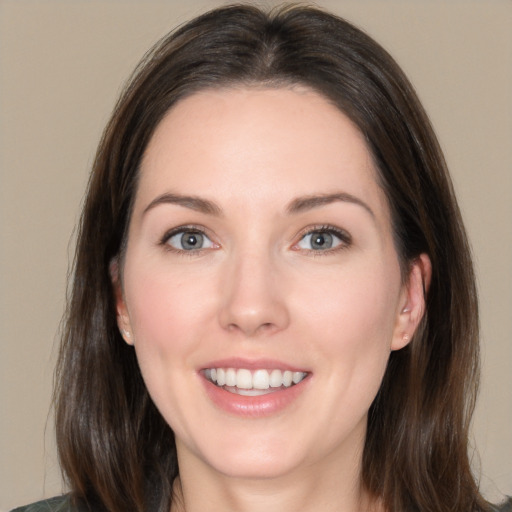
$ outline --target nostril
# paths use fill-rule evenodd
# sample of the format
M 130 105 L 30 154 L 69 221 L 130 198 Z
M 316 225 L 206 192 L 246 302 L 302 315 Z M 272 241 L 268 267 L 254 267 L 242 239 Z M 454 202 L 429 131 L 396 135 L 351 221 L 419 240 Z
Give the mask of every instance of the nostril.
M 271 322 L 261 323 L 253 332 L 252 335 L 255 335 L 259 333 L 267 333 L 269 334 L 278 329 L 277 325 Z
M 231 323 L 227 326 L 227 330 L 232 332 L 239 330 L 245 333 L 245 335 L 251 337 L 259 333 L 270 332 L 277 328 L 275 324 L 271 322 L 265 322 L 267 323 L 262 323 L 258 325 L 252 326 L 246 324 L 242 326 L 235 323 Z

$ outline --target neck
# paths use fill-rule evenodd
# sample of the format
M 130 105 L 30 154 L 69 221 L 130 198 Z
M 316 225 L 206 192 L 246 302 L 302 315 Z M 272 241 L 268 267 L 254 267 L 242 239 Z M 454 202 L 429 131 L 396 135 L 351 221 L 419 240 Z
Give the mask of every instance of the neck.
M 382 506 L 372 500 L 361 484 L 360 456 L 357 463 L 353 460 L 345 460 L 340 463 L 340 459 L 334 456 L 332 461 L 323 460 L 321 466 L 314 464 L 305 468 L 298 468 L 276 478 L 239 478 L 216 473 L 211 471 L 199 460 L 192 461 L 188 459 L 180 463 L 180 477 L 176 480 L 174 488 L 175 498 L 170 512 L 202 512 L 206 509 L 210 512 L 267 512 L 271 511 L 288 512 L 319 512 L 383 512 Z

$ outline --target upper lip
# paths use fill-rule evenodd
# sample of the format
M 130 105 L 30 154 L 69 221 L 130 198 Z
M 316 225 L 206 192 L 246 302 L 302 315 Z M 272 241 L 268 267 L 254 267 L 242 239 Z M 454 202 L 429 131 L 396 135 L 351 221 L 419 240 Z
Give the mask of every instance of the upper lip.
M 274 370 L 272 369 L 287 370 L 295 372 L 299 371 L 304 372 L 309 372 L 304 367 L 298 366 L 274 359 L 259 358 L 257 359 L 250 359 L 238 357 L 231 357 L 229 358 L 218 359 L 207 363 L 200 369 L 217 368 L 224 368 L 247 369 L 252 370 L 263 369 Z

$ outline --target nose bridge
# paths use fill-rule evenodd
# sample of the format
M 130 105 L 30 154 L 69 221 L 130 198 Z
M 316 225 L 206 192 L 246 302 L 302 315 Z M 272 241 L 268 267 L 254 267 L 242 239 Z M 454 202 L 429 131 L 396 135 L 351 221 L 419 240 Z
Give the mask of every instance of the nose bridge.
M 248 247 L 233 251 L 227 260 L 222 281 L 222 301 L 219 316 L 222 327 L 231 331 L 235 330 L 243 333 L 247 336 L 253 336 L 261 332 L 274 332 L 285 328 L 289 321 L 288 312 L 280 286 L 279 270 L 276 259 L 268 249 L 253 247 Z

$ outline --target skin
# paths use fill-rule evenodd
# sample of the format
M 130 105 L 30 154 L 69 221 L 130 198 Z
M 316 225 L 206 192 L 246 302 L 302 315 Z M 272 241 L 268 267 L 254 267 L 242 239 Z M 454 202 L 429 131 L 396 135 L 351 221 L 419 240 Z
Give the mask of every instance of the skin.
M 424 254 L 410 265 L 410 273 L 403 279 L 393 241 L 388 203 L 377 181 L 375 168 L 361 133 L 344 114 L 315 92 L 302 88 L 242 88 L 199 92 L 177 104 L 160 123 L 145 153 L 130 226 L 121 280 L 114 275 L 119 326 L 127 343 L 133 344 L 150 396 L 175 432 L 181 476 L 176 485 L 181 510 L 258 511 L 358 511 L 370 509 L 369 499 L 359 484 L 368 410 L 383 378 L 389 354 L 406 346 L 424 312 L 423 284 L 429 280 L 429 261 Z M 254 418 L 230 414 L 214 404 L 206 394 L 200 371 L 213 360 L 230 357 L 275 359 L 309 372 L 300 394 L 283 409 L 269 415 Z M 169 230 L 190 225 L 205 232 L 206 242 L 201 250 L 184 251 L 179 236 L 165 239 Z M 340 231 L 330 249 L 313 249 L 308 234 L 329 226 Z M 198 203 L 158 201 L 163 194 L 191 196 L 209 201 L 210 211 L 198 211 Z M 335 194 L 342 197 L 297 208 L 297 198 Z

